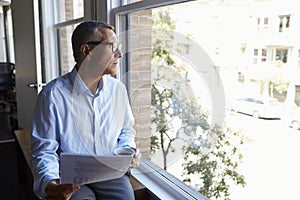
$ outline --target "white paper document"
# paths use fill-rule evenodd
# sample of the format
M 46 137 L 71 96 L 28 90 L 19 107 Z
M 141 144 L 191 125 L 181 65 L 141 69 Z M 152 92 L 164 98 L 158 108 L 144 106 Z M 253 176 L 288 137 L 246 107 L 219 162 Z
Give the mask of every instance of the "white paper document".
M 62 153 L 60 159 L 60 163 L 61 167 L 60 171 L 61 177 L 61 184 L 72 183 L 75 185 L 79 185 L 108 180 L 122 177 L 128 170 L 132 159 L 132 155 L 112 156 L 104 156 L 82 155 L 74 154 Z

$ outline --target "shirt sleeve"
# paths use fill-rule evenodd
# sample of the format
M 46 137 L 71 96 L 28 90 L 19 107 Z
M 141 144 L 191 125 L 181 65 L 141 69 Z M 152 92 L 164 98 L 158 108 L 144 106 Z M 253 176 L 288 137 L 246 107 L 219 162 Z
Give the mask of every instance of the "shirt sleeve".
M 44 199 L 46 194 L 45 189 L 47 185 L 51 180 L 59 178 L 59 158 L 57 153 L 58 147 L 58 138 L 57 134 L 55 130 L 56 123 L 55 110 L 55 105 L 49 101 L 49 97 L 44 94 L 40 93 L 37 99 L 33 115 L 32 131 L 31 142 L 31 152 L 30 165 L 34 180 L 34 191 L 36 195 L 40 198 Z
M 136 148 L 135 138 L 136 134 L 136 132 L 133 126 L 134 126 L 134 119 L 128 97 L 126 88 L 125 87 L 122 83 L 120 89 L 121 90 L 119 94 L 121 98 L 119 98 L 119 101 L 121 101 L 123 106 L 122 105 L 123 112 L 118 112 L 124 114 L 124 120 L 123 124 L 118 140 L 118 147 L 129 147 Z

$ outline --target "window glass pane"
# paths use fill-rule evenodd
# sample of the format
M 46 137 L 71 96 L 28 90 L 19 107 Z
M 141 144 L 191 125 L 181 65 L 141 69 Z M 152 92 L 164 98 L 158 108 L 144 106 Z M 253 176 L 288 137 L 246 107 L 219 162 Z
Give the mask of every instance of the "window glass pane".
M 282 61 L 280 62 L 286 63 L 287 61 L 287 56 L 288 52 L 287 49 L 276 49 L 276 60 L 278 61 Z
M 266 56 L 267 54 L 267 53 L 266 49 L 262 49 L 262 56 Z
M 289 28 L 290 20 L 290 16 L 286 16 L 286 28 Z
M 74 29 L 77 25 L 78 24 L 74 24 L 74 25 L 65 26 L 61 28 L 58 29 L 58 35 L 59 41 L 58 39 L 59 45 L 58 49 L 59 51 L 59 55 L 60 67 L 61 67 L 60 71 L 62 75 L 68 72 L 73 68 L 75 64 L 74 60 L 73 55 L 71 40 L 71 36 Z
M 258 49 L 254 49 L 254 56 L 257 56 L 258 54 Z
M 0 6 L 0 62 L 10 62 L 14 63 L 15 62 L 14 55 L 13 40 L 12 25 L 12 21 L 11 10 L 9 6 L 5 6 L 5 7 Z
M 267 25 L 268 23 L 268 18 L 266 16 L 264 19 L 264 25 Z
M 6 19 L 6 31 L 7 43 L 8 53 L 7 51 L 8 56 L 8 60 L 6 60 L 13 63 L 15 62 L 14 51 L 13 37 L 12 22 L 12 15 L 11 8 L 8 8 L 6 14 L 7 18 Z
M 279 16 L 280 21 L 279 26 L 279 32 L 283 32 L 283 30 L 289 28 L 290 26 L 290 15 L 286 15 L 282 16 Z
M 262 62 L 266 62 L 267 50 L 265 49 L 261 49 L 261 60 Z
M 253 64 L 257 64 L 258 63 L 257 58 L 253 58 Z
M 3 10 L 1 5 L 0 8 L 0 62 L 6 61 L 6 44 L 5 40 L 6 40 L 5 34 L 4 23 L 4 15 Z
M 66 21 L 80 18 L 84 16 L 84 0 L 56 0 L 55 3 L 57 11 L 56 15 L 57 19 L 56 18 L 56 23 L 58 23 Z
M 215 112 L 212 115 L 212 101 L 207 83 L 212 87 L 216 86 L 210 81 L 221 82 L 218 78 L 219 67 L 215 65 L 207 55 L 208 50 L 212 57 L 222 60 L 226 57 L 219 57 L 220 49 L 229 49 L 229 45 L 218 47 L 221 41 L 216 38 L 207 42 L 206 38 L 212 33 L 204 32 L 192 24 L 197 23 L 197 19 L 192 16 L 198 12 L 200 4 L 186 3 L 179 6 L 172 6 L 149 10 L 145 10 L 131 13 L 128 17 L 130 22 L 130 34 L 120 33 L 121 38 L 129 35 L 128 50 L 124 50 L 124 57 L 129 56 L 130 68 L 121 78 L 125 80 L 130 77 L 130 92 L 131 103 L 135 118 L 137 133 L 137 143 L 144 156 L 150 157 L 151 160 L 181 180 L 185 178 L 182 174 L 184 170 L 182 165 L 184 160 L 182 148 L 187 147 L 193 138 L 199 137 L 200 132 L 207 129 L 209 123 L 219 117 Z M 210 29 L 210 23 L 217 24 L 221 21 L 218 16 L 213 16 L 211 21 L 201 21 L 203 26 Z M 196 177 L 190 185 L 196 188 L 202 183 Z M 241 49 L 245 44 L 238 44 L 239 48 L 237 53 L 241 53 Z M 199 57 L 203 57 L 203 62 L 197 63 Z M 208 74 L 204 78 L 202 72 Z M 213 47 L 208 43 L 213 42 Z M 199 145 L 201 141 L 195 143 Z M 224 101 L 222 109 L 225 105 Z M 224 99 L 224 96 L 219 99 Z
M 142 0 L 127 0 L 127 4 L 133 3 L 141 1 L 144 1 Z
M 221 185 L 223 180 L 228 183 L 230 199 L 243 199 L 256 198 L 257 193 L 252 191 L 261 191 L 262 198 L 270 198 L 262 194 L 271 195 L 275 200 L 279 192 L 282 197 L 291 193 L 290 186 L 296 191 L 297 181 L 300 177 L 298 170 L 299 165 L 295 161 L 300 144 L 299 131 L 291 129 L 291 114 L 295 111 L 300 98 L 299 88 L 300 82 L 290 74 L 297 74 L 296 66 L 292 65 L 287 66 L 288 62 L 297 63 L 298 59 L 297 53 L 290 53 L 292 49 L 299 49 L 298 43 L 293 41 L 294 35 L 278 35 L 279 14 L 263 10 L 267 4 L 269 8 L 279 8 L 273 1 L 192 1 L 187 3 L 133 12 L 126 14 L 128 31 L 119 33 L 120 40 L 123 44 L 123 60 L 127 60 L 126 67 L 122 67 L 121 79 L 128 82 L 129 93 L 137 132 L 137 144 L 145 157 L 149 157 L 155 163 L 175 176 L 213 199 L 212 193 L 205 193 L 206 182 L 200 177 L 206 177 L 208 182 L 212 181 L 211 189 Z M 265 99 L 273 98 L 280 102 L 276 105 L 250 104 L 259 107 L 252 108 L 247 101 L 235 101 L 236 98 L 251 98 L 255 102 L 262 102 L 261 97 Z M 297 168 L 289 169 L 278 163 L 278 156 L 283 151 L 289 162 Z M 257 33 L 257 24 L 268 25 L 269 34 L 265 37 Z M 223 117 L 222 129 L 213 129 L 213 124 Z M 294 184 L 287 186 L 278 185 L 278 182 L 288 182 Z M 269 176 L 263 184 L 260 180 L 263 175 Z M 300 14 L 291 9 L 291 16 Z M 269 16 L 260 19 L 252 16 Z M 285 145 L 279 151 L 277 145 Z M 289 29 L 298 30 L 290 24 Z M 224 97 L 219 89 L 223 87 Z M 280 140 L 285 137 L 285 144 Z M 288 24 L 282 19 L 282 24 Z M 286 176 L 287 171 L 292 176 Z M 278 189 L 274 195 L 274 188 Z M 273 175 L 277 181 L 272 180 Z M 296 192 L 291 196 L 297 196 Z M 211 142 L 216 140 L 220 143 Z

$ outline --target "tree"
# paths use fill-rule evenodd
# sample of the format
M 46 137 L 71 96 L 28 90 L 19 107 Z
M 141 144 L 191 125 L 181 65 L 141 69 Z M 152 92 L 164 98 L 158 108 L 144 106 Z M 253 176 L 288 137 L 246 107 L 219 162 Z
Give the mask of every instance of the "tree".
M 170 128 L 171 122 L 176 115 L 176 104 L 173 98 L 174 97 L 172 88 L 166 88 L 161 90 L 158 83 L 161 79 L 170 80 L 170 76 L 168 77 L 164 75 L 164 72 L 176 67 L 175 62 L 171 55 L 170 49 L 172 44 L 173 36 L 173 32 L 175 28 L 175 23 L 171 19 L 169 12 L 161 11 L 153 12 L 153 35 L 156 36 L 153 45 L 152 58 L 153 56 L 152 65 L 157 66 L 155 68 L 157 76 L 153 78 L 152 84 L 151 95 L 151 100 L 152 122 L 155 126 L 155 132 L 151 138 L 151 152 L 154 153 L 160 149 L 162 150 L 164 167 L 165 171 L 167 168 L 167 156 L 170 152 L 174 152 L 172 145 L 178 135 L 173 136 L 170 133 Z M 153 71 L 152 74 L 156 74 Z
M 164 170 L 167 170 L 167 156 L 170 151 L 174 151 L 172 144 L 175 140 L 177 136 L 173 137 L 169 134 L 169 130 L 168 123 L 174 115 L 171 110 L 173 105 L 172 102 L 171 104 L 173 94 L 172 90 L 168 89 L 164 89 L 163 91 L 159 91 L 159 89 L 154 85 L 152 85 L 152 101 L 151 105 L 152 105 L 153 114 L 152 123 L 156 124 L 156 132 L 160 133 L 151 137 L 151 150 L 153 154 L 156 150 L 160 149 L 162 150 L 163 158 L 163 162 Z M 168 114 L 169 118 L 166 118 Z M 167 140 L 167 145 L 166 143 Z
M 192 91 L 190 81 L 186 78 L 188 72 L 187 67 L 188 63 L 182 62 L 177 62 L 174 50 L 175 48 L 178 54 L 181 50 L 180 45 L 174 43 L 174 36 L 175 24 L 170 16 L 170 12 L 166 9 L 153 11 L 153 29 L 152 74 L 151 97 L 152 125 L 154 132 L 151 138 L 151 152 L 162 151 L 164 167 L 167 171 L 167 159 L 170 152 L 179 151 L 181 149 L 175 149 L 173 145 L 175 141 L 181 140 L 186 142 L 182 149 L 184 157 L 184 171 L 185 181 L 191 181 L 190 175 L 198 174 L 202 182 L 199 192 L 209 197 L 214 197 L 217 199 L 221 197 L 229 198 L 229 182 L 232 181 L 236 184 L 245 185 L 244 177 L 238 173 L 237 168 L 242 156 L 233 140 L 239 139 L 239 144 L 243 144 L 243 139 L 238 133 L 226 128 L 219 127 L 218 125 L 210 125 L 208 122 L 208 113 L 202 109 Z M 187 44 L 180 44 L 185 46 Z M 177 123 L 176 127 L 173 125 Z
M 179 64 L 175 60 L 173 53 L 171 49 L 174 49 L 174 36 L 175 24 L 172 20 L 168 10 L 153 11 L 153 38 L 155 38 L 153 42 L 152 61 L 153 69 L 152 73 L 151 98 L 152 124 L 154 126 L 155 132 L 151 138 L 151 152 L 154 153 L 158 150 L 162 150 L 163 160 L 163 168 L 167 171 L 167 157 L 170 152 L 174 152 L 175 150 L 172 145 L 174 141 L 179 139 L 181 133 L 187 132 L 186 130 L 199 125 L 199 123 L 206 122 L 205 119 L 192 120 L 190 114 L 192 110 L 195 112 L 199 110 L 193 107 L 192 105 L 196 105 L 191 95 L 193 93 L 191 90 L 190 81 L 185 77 L 187 72 L 185 64 Z M 176 45 L 176 53 L 181 52 L 181 48 L 186 44 Z M 181 126 L 175 129 L 174 125 L 176 120 L 181 122 Z M 203 118 L 205 115 L 194 115 Z M 194 122 L 193 126 L 190 125 Z
M 241 153 L 239 152 L 238 147 L 243 144 L 246 140 L 241 134 L 232 130 L 218 126 L 212 128 L 194 135 L 190 139 L 187 146 L 184 146 L 183 150 L 184 154 L 184 176 L 187 178 L 183 181 L 191 182 L 191 175 L 197 174 L 197 178 L 201 180 L 199 192 L 209 198 L 230 200 L 230 183 L 232 182 L 237 185 L 245 186 L 246 184 L 244 176 L 238 173 L 238 167 L 243 157 Z

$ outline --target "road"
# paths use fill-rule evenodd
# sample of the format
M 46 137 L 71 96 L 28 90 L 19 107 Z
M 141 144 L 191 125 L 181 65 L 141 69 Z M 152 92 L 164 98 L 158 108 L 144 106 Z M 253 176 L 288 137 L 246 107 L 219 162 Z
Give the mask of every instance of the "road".
M 237 130 L 241 130 L 245 135 L 251 139 L 250 143 L 245 144 L 241 150 L 244 155 L 243 163 L 240 166 L 240 172 L 245 175 L 245 179 L 247 184 L 245 188 L 235 186 L 232 188 L 231 195 L 231 200 L 246 200 L 250 199 L 267 200 L 293 200 L 299 199 L 300 161 L 300 131 L 289 128 L 280 120 L 274 120 L 258 119 L 242 114 L 230 112 L 226 118 L 225 122 L 231 127 Z

